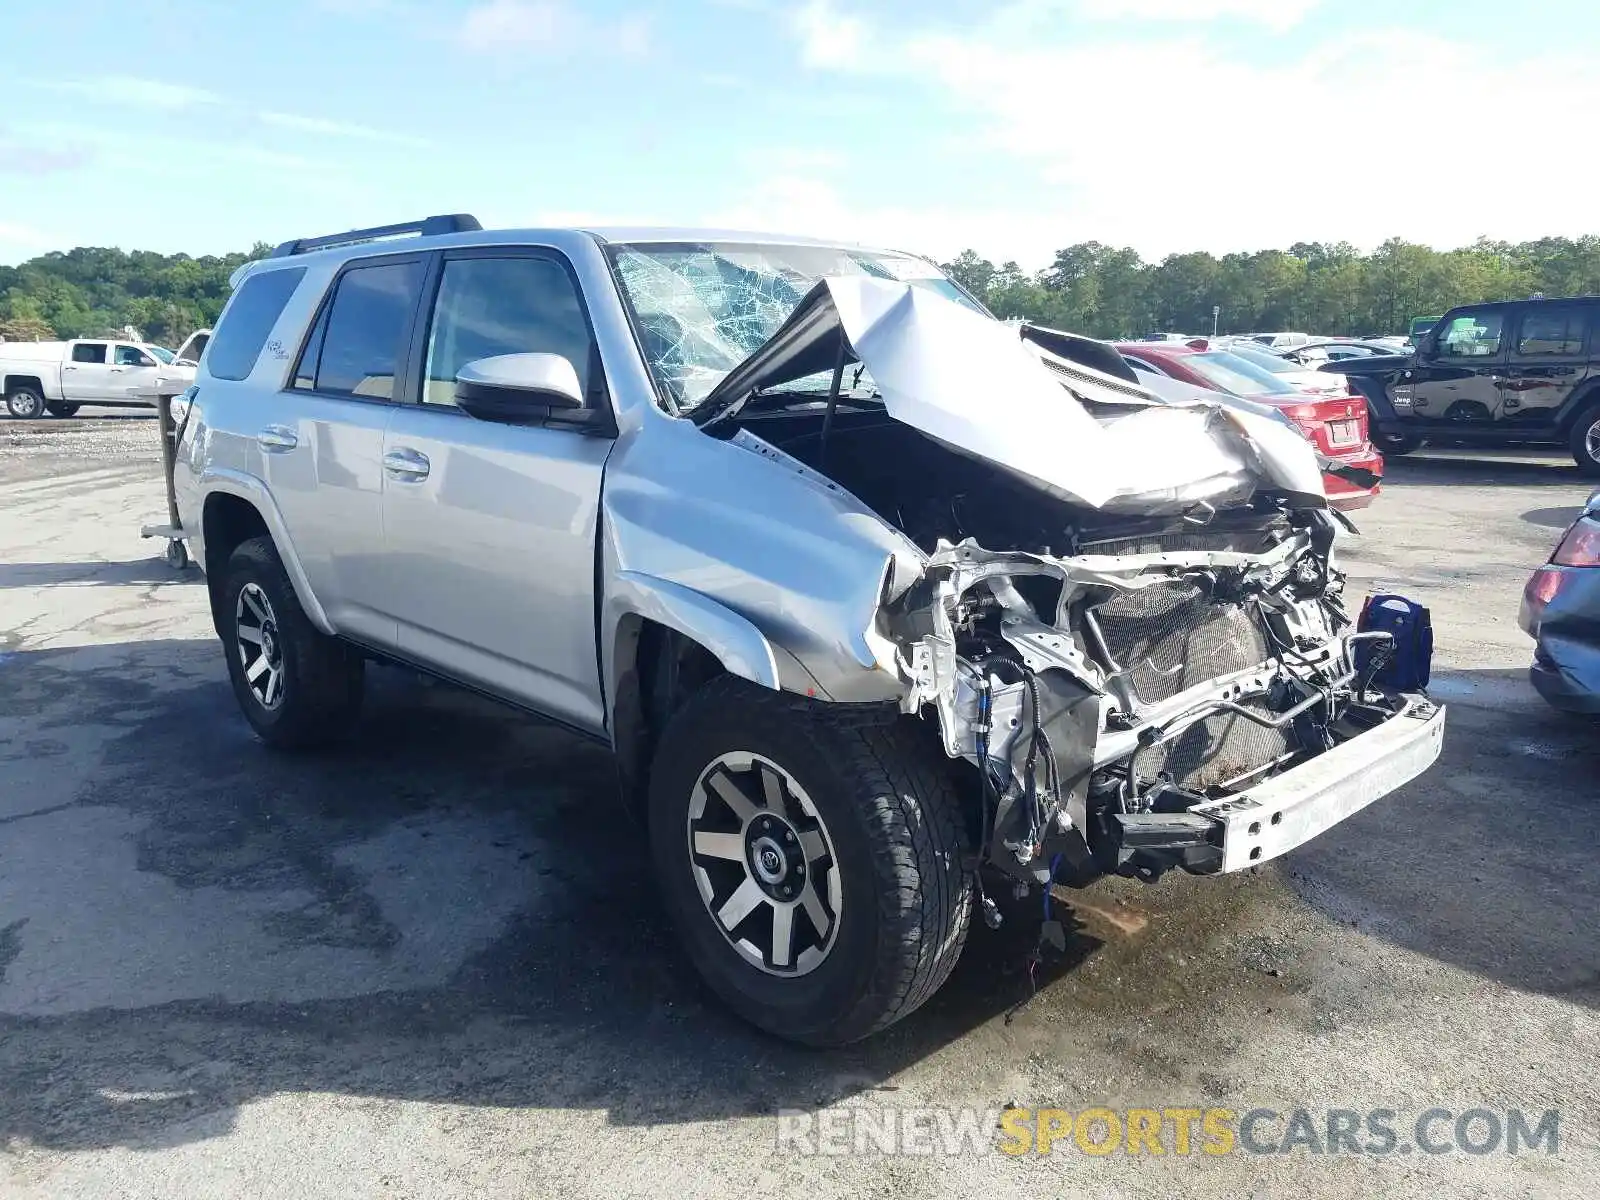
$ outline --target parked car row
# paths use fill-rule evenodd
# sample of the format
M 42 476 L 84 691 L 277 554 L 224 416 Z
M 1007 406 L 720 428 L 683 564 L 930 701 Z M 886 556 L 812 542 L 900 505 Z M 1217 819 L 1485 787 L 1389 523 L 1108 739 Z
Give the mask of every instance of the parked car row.
M 1347 510 L 1367 507 L 1378 494 L 1383 467 L 1382 457 L 1370 439 L 1365 403 L 1334 377 L 1322 375 L 1266 353 L 1236 346 L 1232 349 L 1211 349 L 1202 338 L 1191 344 L 1164 342 L 1115 343 L 1116 349 L 1147 383 L 1155 377 L 1168 377 L 1196 387 L 1272 406 L 1289 418 L 1334 465 L 1324 473 L 1324 488 L 1336 509 Z M 1375 477 L 1371 483 L 1359 482 L 1361 472 Z

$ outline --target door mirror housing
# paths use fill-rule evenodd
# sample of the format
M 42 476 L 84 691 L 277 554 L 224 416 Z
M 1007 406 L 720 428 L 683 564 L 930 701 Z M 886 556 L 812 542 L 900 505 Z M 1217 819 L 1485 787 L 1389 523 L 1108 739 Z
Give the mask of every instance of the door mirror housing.
M 531 352 L 500 355 L 474 360 L 464 365 L 457 374 L 456 402 L 461 409 L 480 419 L 512 424 L 538 424 L 566 414 L 569 419 L 586 407 L 576 368 L 566 357 L 553 353 Z

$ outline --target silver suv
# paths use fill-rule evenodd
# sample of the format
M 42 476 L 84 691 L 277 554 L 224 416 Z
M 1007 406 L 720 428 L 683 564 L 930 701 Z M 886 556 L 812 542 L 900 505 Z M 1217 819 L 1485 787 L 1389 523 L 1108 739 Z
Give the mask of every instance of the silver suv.
M 1086 885 L 1103 874 L 1230 873 L 1274 859 L 1416 776 L 1439 755 L 1445 714 L 1419 694 L 1385 694 L 1355 660 L 1355 632 L 1331 557 L 1336 531 L 1310 444 L 1273 413 L 1243 404 L 1158 402 L 1110 348 L 1047 330 L 1001 324 L 924 259 L 800 239 L 685 231 L 486 230 L 459 215 L 296 242 L 243 269 L 192 390 L 181 403 L 176 484 L 240 707 L 264 742 L 290 748 L 330 741 L 356 720 L 367 659 L 405 663 L 549 718 L 614 749 L 625 802 L 646 825 L 664 904 L 703 977 L 741 1015 L 780 1036 L 818 1045 L 856 1040 L 908 1014 L 940 987 L 961 951 L 974 907 L 993 925 L 1002 915 L 988 892 Z

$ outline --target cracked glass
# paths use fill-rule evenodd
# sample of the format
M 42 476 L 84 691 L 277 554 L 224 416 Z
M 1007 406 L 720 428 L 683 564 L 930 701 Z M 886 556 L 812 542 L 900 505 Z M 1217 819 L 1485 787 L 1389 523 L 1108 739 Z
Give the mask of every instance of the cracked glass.
M 691 413 L 732 369 L 768 341 L 814 284 L 828 276 L 869 275 L 925 287 L 968 306 L 973 302 L 932 264 L 909 255 L 831 247 L 717 243 L 713 244 L 645 243 L 610 247 L 618 279 L 635 321 L 646 361 L 660 393 L 682 414 Z M 832 377 L 829 371 L 784 384 L 784 392 L 826 392 Z M 871 391 L 871 384 L 862 371 L 850 371 L 846 382 L 852 391 Z

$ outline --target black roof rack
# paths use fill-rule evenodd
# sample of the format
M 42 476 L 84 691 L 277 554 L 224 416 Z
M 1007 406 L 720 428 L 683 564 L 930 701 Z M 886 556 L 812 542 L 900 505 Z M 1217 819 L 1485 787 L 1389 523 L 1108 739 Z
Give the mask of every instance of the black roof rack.
M 330 235 L 292 240 L 281 244 L 273 251 L 271 258 L 285 257 L 333 247 L 357 244 L 387 237 L 413 233 L 425 236 L 480 231 L 483 227 L 476 218 L 468 214 L 433 215 L 422 220 L 356 230 Z

